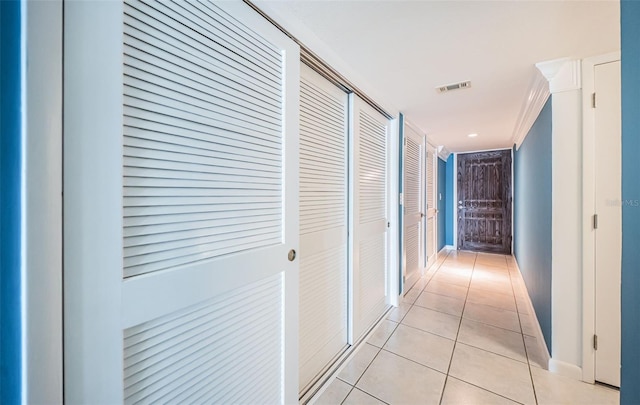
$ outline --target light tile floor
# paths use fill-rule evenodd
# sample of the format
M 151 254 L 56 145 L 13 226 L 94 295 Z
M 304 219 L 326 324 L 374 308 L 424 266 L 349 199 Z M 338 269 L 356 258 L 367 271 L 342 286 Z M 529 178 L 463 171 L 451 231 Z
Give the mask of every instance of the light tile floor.
M 602 386 L 587 384 L 543 370 L 544 357 L 540 351 L 522 279 L 511 256 L 452 251 L 442 254 L 437 264 L 428 271 L 404 297 L 402 303 L 392 310 L 352 358 L 328 384 L 326 389 L 309 402 L 319 405 L 328 404 L 552 404 L 619 404 L 619 392 Z

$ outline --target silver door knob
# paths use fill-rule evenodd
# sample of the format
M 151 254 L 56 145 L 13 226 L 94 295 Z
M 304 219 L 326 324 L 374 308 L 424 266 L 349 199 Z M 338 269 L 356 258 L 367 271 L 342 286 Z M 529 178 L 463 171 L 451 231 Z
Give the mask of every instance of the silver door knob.
M 296 251 L 293 249 L 291 249 L 288 253 L 288 260 L 290 261 L 294 261 L 296 257 Z

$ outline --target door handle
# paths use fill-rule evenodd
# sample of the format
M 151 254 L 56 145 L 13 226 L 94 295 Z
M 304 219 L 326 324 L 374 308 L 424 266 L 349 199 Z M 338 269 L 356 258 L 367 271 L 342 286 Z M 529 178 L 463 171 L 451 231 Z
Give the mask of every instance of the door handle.
M 291 249 L 288 253 L 288 260 L 290 261 L 294 261 L 296 257 L 296 251 L 293 249 Z

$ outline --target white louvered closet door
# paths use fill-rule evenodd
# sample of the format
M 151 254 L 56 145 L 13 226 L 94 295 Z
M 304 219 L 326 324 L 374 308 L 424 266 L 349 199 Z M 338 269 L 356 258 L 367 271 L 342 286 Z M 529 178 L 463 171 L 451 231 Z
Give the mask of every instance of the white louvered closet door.
M 302 393 L 331 362 L 339 354 L 347 348 L 347 256 L 348 172 L 347 147 L 348 125 L 348 95 L 307 66 L 302 63 L 301 68 L 300 103 L 300 295 L 300 330 L 299 334 L 300 354 L 300 388 Z
M 352 112 L 353 126 L 351 162 L 352 193 L 351 213 L 352 229 L 351 237 L 352 283 L 351 298 L 353 302 L 353 330 L 352 337 L 355 341 L 372 326 L 384 312 L 388 306 L 388 273 L 387 269 L 388 257 L 388 196 L 389 182 L 388 165 L 389 121 L 360 98 L 352 96 Z
M 426 234 L 426 260 L 425 267 L 429 267 L 436 262 L 437 254 L 437 243 L 436 239 L 437 231 L 437 202 L 436 198 L 437 192 L 437 154 L 435 148 L 431 145 L 427 143 L 427 152 L 426 156 L 427 168 L 426 167 L 427 175 L 426 188 L 427 194 Z
M 404 186 L 403 190 L 404 198 L 404 237 L 405 271 L 404 292 L 411 288 L 421 275 L 424 259 L 425 223 L 425 178 L 424 174 L 425 168 L 425 136 L 406 123 L 404 129 L 405 142 L 404 151 Z
M 295 403 L 298 399 L 297 302 L 299 260 L 288 261 L 289 249 L 299 250 L 298 143 L 299 47 L 242 2 L 128 0 L 124 2 L 66 2 L 65 7 L 65 112 L 65 207 L 65 401 L 71 403 Z

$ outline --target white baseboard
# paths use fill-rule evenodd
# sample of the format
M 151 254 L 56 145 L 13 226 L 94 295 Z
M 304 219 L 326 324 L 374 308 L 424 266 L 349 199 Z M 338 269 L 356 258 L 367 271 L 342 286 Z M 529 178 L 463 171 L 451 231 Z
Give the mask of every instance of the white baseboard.
M 582 369 L 576 365 L 551 358 L 549 361 L 549 371 L 580 381 L 582 380 Z
M 439 251 L 442 252 L 448 250 L 454 250 L 454 246 L 452 245 L 446 245 Z
M 541 329 L 539 320 L 538 319 L 535 310 L 531 301 L 529 292 L 523 278 L 516 258 L 513 255 L 513 262 L 518 272 L 521 282 L 523 288 L 526 296 L 526 304 L 527 304 L 529 313 L 532 315 L 534 323 L 536 336 L 535 337 L 538 343 L 540 352 L 543 354 L 545 362 L 546 367 L 545 368 L 551 371 L 551 364 L 552 360 Z

